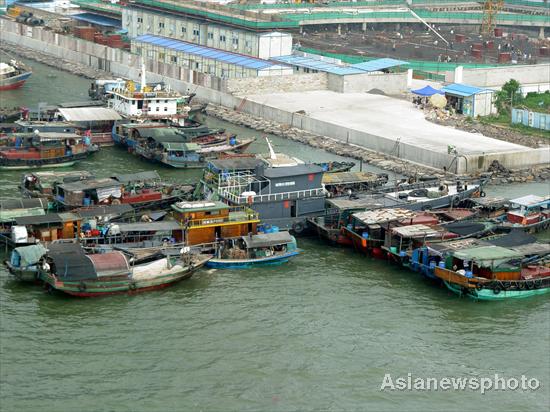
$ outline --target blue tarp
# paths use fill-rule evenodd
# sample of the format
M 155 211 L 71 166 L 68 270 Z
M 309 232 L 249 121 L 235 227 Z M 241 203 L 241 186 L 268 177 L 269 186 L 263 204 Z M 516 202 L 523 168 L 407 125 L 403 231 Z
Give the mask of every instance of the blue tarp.
M 435 94 L 444 94 L 444 92 L 440 90 L 435 89 L 428 85 L 420 89 L 412 90 L 410 91 L 414 94 L 422 96 L 431 96 Z

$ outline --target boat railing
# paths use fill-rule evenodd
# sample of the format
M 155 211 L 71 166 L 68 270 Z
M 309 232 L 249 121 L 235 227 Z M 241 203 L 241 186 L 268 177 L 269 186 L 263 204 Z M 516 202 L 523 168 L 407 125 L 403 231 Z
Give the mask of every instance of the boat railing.
M 247 204 L 278 201 L 302 199 L 302 198 L 317 197 L 324 196 L 324 189 L 322 188 L 309 189 L 297 191 L 265 194 L 245 196 L 241 193 L 236 194 L 226 189 L 222 188 L 218 190 L 219 195 L 235 204 Z

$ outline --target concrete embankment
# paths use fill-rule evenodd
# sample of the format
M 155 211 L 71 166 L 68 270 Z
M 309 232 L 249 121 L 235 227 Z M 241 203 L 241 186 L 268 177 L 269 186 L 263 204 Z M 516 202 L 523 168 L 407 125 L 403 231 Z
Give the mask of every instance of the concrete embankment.
M 251 128 L 263 132 L 273 134 L 306 144 L 342 156 L 353 158 L 389 171 L 408 176 L 416 176 L 425 175 L 451 178 L 454 174 L 416 164 L 391 156 L 386 155 L 355 145 L 345 143 L 329 137 L 313 134 L 298 128 L 253 116 L 217 105 L 209 104 L 206 110 L 207 114 L 235 124 Z M 492 184 L 506 184 L 516 182 L 525 182 L 550 180 L 550 167 L 538 167 L 520 170 L 510 170 L 495 162 L 488 169 Z

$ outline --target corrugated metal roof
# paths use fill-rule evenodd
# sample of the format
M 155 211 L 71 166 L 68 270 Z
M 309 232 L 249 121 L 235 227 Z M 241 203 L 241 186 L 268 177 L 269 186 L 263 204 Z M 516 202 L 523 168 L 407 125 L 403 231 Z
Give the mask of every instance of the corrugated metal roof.
M 256 70 L 260 70 L 268 68 L 280 67 L 269 61 L 244 55 L 198 45 L 184 41 L 167 38 L 159 36 L 149 35 L 141 35 L 134 40 L 137 42 L 147 43 L 186 53 L 203 57 Z
M 534 195 L 528 195 L 522 197 L 510 200 L 511 203 L 519 206 L 530 207 L 541 204 L 546 203 L 550 201 L 550 197 L 546 197 L 546 198 L 540 196 Z
M 481 93 L 493 93 L 493 91 L 488 89 L 484 89 L 473 86 L 455 83 L 443 87 L 441 90 L 446 93 L 459 96 L 466 97 Z
M 442 231 L 432 227 L 425 225 L 419 224 L 411 225 L 392 228 L 392 232 L 404 238 L 430 237 L 440 236 L 439 235 Z
M 402 65 L 408 65 L 409 63 L 405 61 L 388 58 L 380 58 L 382 59 L 377 59 L 365 62 L 354 64 L 350 66 L 367 72 L 377 71 L 381 70 Z
M 82 108 L 59 108 L 58 111 L 63 117 L 66 121 L 109 121 L 120 120 L 122 117 L 114 110 L 109 108 L 99 107 L 84 107 Z
M 91 13 L 78 13 L 80 14 L 71 15 L 72 18 L 81 21 L 85 21 L 94 24 L 103 26 L 110 27 L 122 28 L 122 23 L 121 19 L 117 19 L 99 15 Z
M 110 27 L 122 28 L 122 23 L 121 19 L 117 19 L 99 15 L 91 13 L 78 13 L 80 14 L 71 15 L 72 18 L 81 21 L 85 21 L 94 24 L 103 26 Z
M 295 66 L 308 68 L 314 70 L 340 75 L 359 74 L 364 73 L 366 71 L 348 66 L 344 66 L 314 58 L 294 55 L 274 57 L 270 58 L 275 61 Z

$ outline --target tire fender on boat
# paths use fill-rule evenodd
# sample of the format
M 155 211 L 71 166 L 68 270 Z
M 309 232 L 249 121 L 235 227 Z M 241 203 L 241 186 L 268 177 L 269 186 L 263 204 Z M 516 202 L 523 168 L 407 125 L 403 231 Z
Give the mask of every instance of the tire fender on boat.
M 500 293 L 502 290 L 502 288 L 498 285 L 493 288 L 493 293 L 496 295 L 500 294 Z
M 131 290 L 135 290 L 137 289 L 137 285 L 136 282 L 130 282 L 129 285 L 129 289 Z
M 87 288 L 87 287 L 84 281 L 82 281 L 79 283 L 78 290 L 81 292 L 85 292 Z
M 305 228 L 303 222 L 295 222 L 292 226 L 292 230 L 297 234 L 301 234 L 304 230 Z

